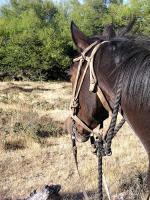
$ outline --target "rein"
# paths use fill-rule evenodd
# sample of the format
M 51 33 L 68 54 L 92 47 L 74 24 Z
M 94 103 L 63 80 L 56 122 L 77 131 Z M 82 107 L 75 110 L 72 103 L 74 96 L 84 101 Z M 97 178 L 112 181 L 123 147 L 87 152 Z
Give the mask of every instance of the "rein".
M 118 85 L 116 97 L 113 110 L 110 106 L 101 89 L 98 85 L 98 84 L 94 69 L 94 59 L 95 55 L 101 46 L 106 43 L 109 43 L 109 41 L 104 41 L 100 43 L 96 41 L 89 46 L 82 52 L 80 56 L 74 59 L 73 62 L 79 62 L 78 67 L 77 73 L 74 86 L 73 89 L 73 93 L 72 100 L 70 106 L 72 113 L 71 117 L 72 119 L 72 135 L 71 139 L 72 139 L 73 152 L 75 160 L 75 163 L 82 187 L 85 200 L 89 200 L 88 196 L 85 190 L 85 188 L 80 175 L 78 167 L 77 156 L 76 136 L 77 132 L 76 123 L 83 127 L 83 128 L 89 132 L 89 135 L 86 137 L 90 137 L 91 144 L 94 150 L 94 153 L 96 153 L 98 158 L 98 188 L 99 200 L 103 200 L 103 195 L 102 186 L 103 180 L 102 161 L 102 157 L 108 155 L 109 157 L 112 153 L 111 150 L 111 146 L 112 140 L 119 130 L 123 125 L 125 123 L 125 119 L 123 117 L 120 123 L 116 126 L 117 116 L 119 111 L 121 98 L 121 83 L 122 79 L 120 78 Z M 77 114 L 79 107 L 79 94 L 88 68 L 89 68 L 90 76 L 90 82 L 89 91 L 91 92 L 95 92 L 96 90 L 96 93 L 100 100 L 103 106 L 109 113 L 109 115 L 112 115 L 111 121 L 108 129 L 104 138 L 102 133 L 101 132 L 95 141 L 94 134 L 96 133 L 83 121 L 77 116 Z M 104 184 L 107 195 L 109 200 L 110 200 L 110 196 L 109 191 L 107 185 L 104 180 Z M 81 73 L 81 69 L 84 62 L 86 62 L 86 65 L 81 77 L 80 78 Z M 92 48 L 92 51 L 90 56 L 86 56 L 86 55 Z

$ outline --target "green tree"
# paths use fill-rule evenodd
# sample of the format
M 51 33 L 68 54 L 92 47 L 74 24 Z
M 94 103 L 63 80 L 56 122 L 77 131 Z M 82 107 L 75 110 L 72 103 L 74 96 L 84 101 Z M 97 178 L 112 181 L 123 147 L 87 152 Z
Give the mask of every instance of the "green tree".
M 50 1 L 46 1 L 36 0 L 32 1 L 28 0 L 11 0 L 9 5 L 3 6 L 1 10 L 0 31 L 0 40 L 1 44 L 0 51 L 0 56 L 1 60 L 0 67 L 1 71 L 6 72 L 10 76 L 17 76 L 17 74 L 33 79 L 38 79 L 42 74 L 50 77 L 54 76 L 58 77 L 60 75 L 54 73 L 56 68 L 58 73 L 65 69 L 69 64 L 69 57 L 65 52 L 66 50 L 65 45 L 68 39 L 62 38 L 63 34 L 60 27 L 58 25 L 59 19 L 63 18 L 54 4 Z
M 56 4 L 51 0 L 10 0 L 8 4 L 0 7 L 0 76 L 4 74 L 12 78 L 20 76 L 26 78 L 34 80 L 43 79 L 59 78 L 63 75 L 65 70 L 69 67 L 71 59 L 73 58 L 75 50 L 74 49 L 70 33 L 70 23 L 72 19 L 80 28 L 84 32 L 88 35 L 96 35 L 101 34 L 105 26 L 108 24 L 114 23 L 117 30 L 119 30 L 126 26 L 132 14 L 134 14 L 137 18 L 137 22 L 135 28 L 138 28 L 138 34 L 144 34 L 149 36 L 150 30 L 149 26 L 150 20 L 150 0 L 130 0 L 129 4 L 124 5 L 122 0 L 112 0 L 108 1 L 100 0 L 84 0 L 82 3 L 78 0 L 66 0 Z

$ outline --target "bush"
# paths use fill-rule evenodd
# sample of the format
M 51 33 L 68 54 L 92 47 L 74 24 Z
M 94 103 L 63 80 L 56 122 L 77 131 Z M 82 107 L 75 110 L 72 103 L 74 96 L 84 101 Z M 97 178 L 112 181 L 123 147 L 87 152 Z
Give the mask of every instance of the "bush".
M 116 26 L 118 28 L 125 26 L 129 20 L 131 13 L 133 13 L 137 16 L 138 28 L 139 33 L 144 33 L 148 35 L 150 31 L 149 26 L 149 15 L 150 11 L 149 0 L 141 1 L 131 1 L 130 5 L 124 5 L 122 0 L 107 1 L 107 6 L 104 1 L 94 0 L 84 0 L 81 4 L 78 0 L 64 1 L 58 4 L 54 4 L 52 0 L 49 1 L 45 0 L 36 0 L 32 1 L 28 0 L 10 0 L 10 2 L 0 8 L 0 80 L 14 79 L 15 80 L 38 80 L 61 79 L 65 79 L 66 77 L 65 71 L 69 68 L 70 62 L 73 57 L 75 52 L 73 48 L 70 31 L 70 21 L 74 20 L 82 30 L 84 32 L 88 35 L 99 34 L 103 31 L 104 26 L 113 22 Z

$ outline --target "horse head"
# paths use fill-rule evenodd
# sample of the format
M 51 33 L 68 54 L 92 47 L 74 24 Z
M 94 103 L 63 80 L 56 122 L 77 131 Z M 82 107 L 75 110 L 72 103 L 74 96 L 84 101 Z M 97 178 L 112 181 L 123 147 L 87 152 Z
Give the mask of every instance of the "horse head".
M 88 60 L 86 60 L 91 54 L 93 49 L 96 42 L 100 43 L 102 42 L 112 35 L 114 36 L 115 34 L 112 27 L 107 27 L 107 30 L 104 30 L 104 34 L 100 37 L 92 37 L 90 38 L 84 35 L 84 33 L 80 31 L 78 27 L 72 22 L 71 25 L 71 32 L 73 41 L 75 45 L 79 51 L 79 57 L 75 58 L 73 63 L 69 71 L 69 74 L 72 85 L 73 91 L 73 98 L 71 104 L 73 115 L 77 117 L 76 118 L 71 116 L 68 117 L 66 121 L 66 126 L 69 133 L 71 133 L 72 129 L 73 123 L 75 123 L 76 127 L 76 139 L 82 142 L 84 142 L 88 140 L 90 135 L 90 130 L 91 130 L 95 129 L 100 123 L 102 126 L 104 119 L 108 118 L 108 114 L 109 110 L 104 106 L 104 102 L 101 101 L 101 98 L 99 98 L 96 92 L 93 88 L 93 92 L 89 91 L 90 84 L 90 70 L 87 65 Z M 75 122 L 72 121 L 74 121 L 75 118 Z

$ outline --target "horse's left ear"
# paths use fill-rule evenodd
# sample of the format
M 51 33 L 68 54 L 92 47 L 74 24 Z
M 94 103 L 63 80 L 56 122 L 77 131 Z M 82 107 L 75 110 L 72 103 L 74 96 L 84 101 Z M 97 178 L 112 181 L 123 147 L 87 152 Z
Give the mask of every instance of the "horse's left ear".
M 90 43 L 89 44 L 89 40 L 88 37 L 85 36 L 83 32 L 80 31 L 78 27 L 77 27 L 73 21 L 71 23 L 71 30 L 72 38 L 77 48 L 81 51 L 82 51 L 87 47 L 88 47 Z
M 106 26 L 103 32 L 103 36 L 104 36 L 106 40 L 109 40 L 115 37 L 116 35 L 113 24 Z

